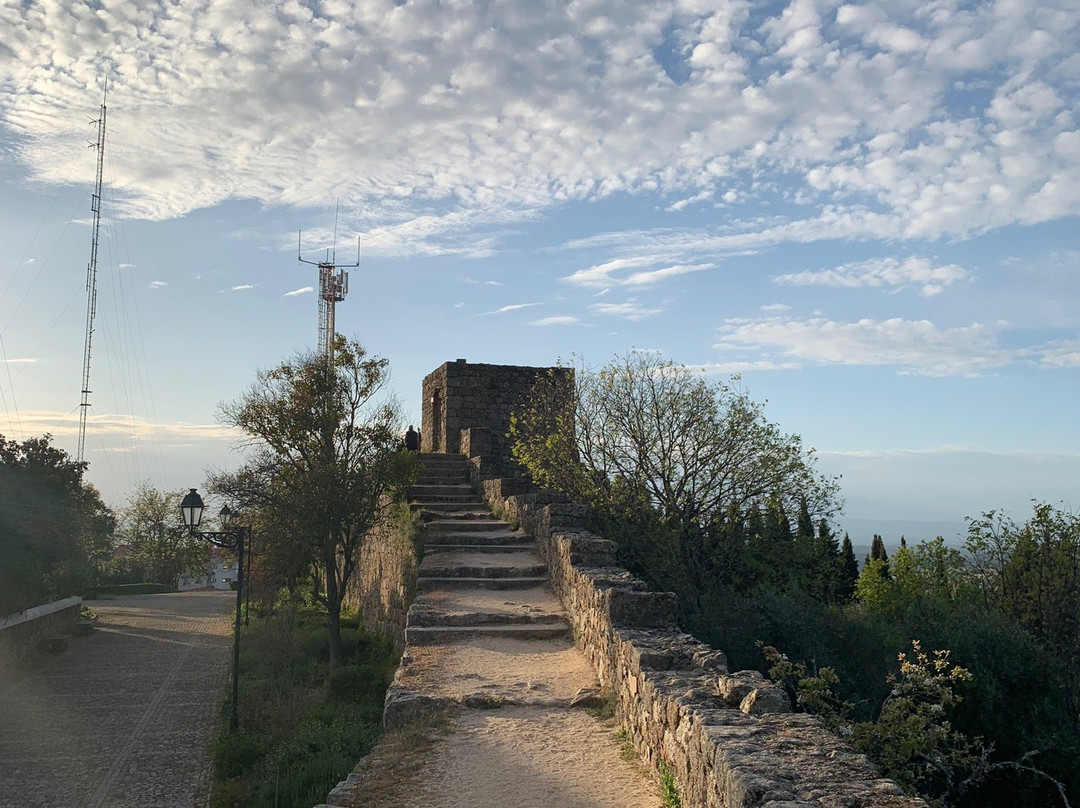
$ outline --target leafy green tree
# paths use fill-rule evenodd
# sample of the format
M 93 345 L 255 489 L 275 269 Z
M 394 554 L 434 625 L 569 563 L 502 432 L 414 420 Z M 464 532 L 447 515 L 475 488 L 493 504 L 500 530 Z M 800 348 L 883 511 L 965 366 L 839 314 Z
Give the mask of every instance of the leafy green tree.
M 142 482 L 129 497 L 127 506 L 121 511 L 116 534 L 118 541 L 130 548 L 130 563 L 141 570 L 144 579 L 177 587 L 180 575 L 205 571 L 211 551 L 207 543 L 192 535 L 182 524 L 179 507 L 182 493 L 159 491 L 148 483 Z
M 993 510 L 970 522 L 966 546 L 971 557 L 984 603 L 1017 619 L 1048 649 L 1063 661 L 1071 711 L 1075 716 L 1080 708 L 1080 516 L 1045 503 L 1035 503 L 1032 517 L 1021 525 Z
M 110 555 L 114 517 L 94 487 L 82 480 L 86 464 L 74 460 L 64 451 L 52 445 L 50 435 L 18 442 L 0 436 L 0 615 L 18 611 L 45 602 L 75 594 L 93 579 L 96 565 L 103 564 Z
M 772 499 L 790 509 L 805 500 L 811 513 L 827 517 L 837 511 L 839 500 L 837 481 L 816 472 L 814 450 L 804 448 L 800 436 L 787 434 L 765 418 L 763 405 L 752 400 L 747 393 L 725 383 L 710 383 L 690 370 L 652 353 L 629 352 L 597 371 L 577 367 L 572 382 L 553 376 L 540 379 L 526 406 L 511 418 L 512 452 L 537 484 L 599 507 L 612 505 L 617 479 L 644 495 L 668 524 L 684 532 L 695 532 L 733 506 L 742 511 L 754 503 Z M 559 385 L 574 385 L 572 390 L 552 390 Z
M 236 473 L 214 475 L 211 489 L 246 508 L 258 511 L 263 562 L 278 565 L 284 574 L 307 579 L 312 597 L 327 609 L 330 640 L 329 661 L 333 668 L 342 665 L 340 618 L 347 587 L 355 572 L 361 546 L 379 520 L 388 514 L 394 500 L 402 498 L 417 470 L 417 460 L 398 448 L 403 424 L 398 404 L 382 394 L 389 377 L 387 360 L 369 356 L 359 343 L 337 336 L 334 367 L 330 368 L 323 357 L 311 354 L 299 355 L 257 375 L 256 381 L 238 401 L 222 406 L 221 419 L 249 436 L 247 464 Z

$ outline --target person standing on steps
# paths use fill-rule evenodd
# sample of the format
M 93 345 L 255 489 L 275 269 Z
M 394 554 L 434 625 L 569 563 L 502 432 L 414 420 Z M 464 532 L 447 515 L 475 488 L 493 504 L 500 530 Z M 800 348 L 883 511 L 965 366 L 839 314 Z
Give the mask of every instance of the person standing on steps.
M 419 433 L 415 430 L 413 425 L 410 424 L 403 438 L 403 448 L 408 451 L 418 451 L 420 448 L 420 438 Z

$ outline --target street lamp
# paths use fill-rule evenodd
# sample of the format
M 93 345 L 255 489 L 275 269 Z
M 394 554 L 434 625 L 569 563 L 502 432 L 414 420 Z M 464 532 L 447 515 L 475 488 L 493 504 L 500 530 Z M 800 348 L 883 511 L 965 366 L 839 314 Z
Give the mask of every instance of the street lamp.
M 230 719 L 230 732 L 236 732 L 238 728 L 238 678 L 240 655 L 240 627 L 241 621 L 244 559 L 244 547 L 248 531 L 246 526 L 231 527 L 228 520 L 235 515 L 226 505 L 222 509 L 220 515 L 223 530 L 219 531 L 198 531 L 202 518 L 204 507 L 203 501 L 196 489 L 192 488 L 182 501 L 180 507 L 183 522 L 191 535 L 196 536 L 224 549 L 235 550 L 237 554 L 237 580 L 233 654 L 232 685 L 232 695 Z

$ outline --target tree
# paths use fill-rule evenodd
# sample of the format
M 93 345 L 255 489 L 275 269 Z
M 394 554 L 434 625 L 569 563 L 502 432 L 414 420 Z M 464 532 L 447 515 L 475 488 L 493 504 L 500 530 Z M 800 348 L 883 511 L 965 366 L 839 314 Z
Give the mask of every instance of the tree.
M 1068 512 L 1046 503 L 1034 503 L 1033 515 L 1022 526 L 993 510 L 970 522 L 966 544 L 986 606 L 1002 611 L 1018 620 L 1049 650 L 1061 659 L 1065 667 L 1066 685 L 1070 709 L 1074 716 L 1080 708 L 1080 515 Z
M 369 356 L 359 343 L 339 337 L 335 338 L 335 365 L 329 368 L 324 357 L 311 354 L 298 355 L 259 375 L 242 398 L 221 408 L 221 421 L 244 431 L 251 454 L 245 466 L 235 473 L 213 475 L 211 489 L 243 507 L 258 510 L 263 563 L 275 563 L 283 576 L 308 580 L 312 596 L 327 609 L 331 667 L 342 665 L 340 618 L 347 587 L 355 572 L 361 544 L 395 499 L 400 497 L 415 475 L 417 460 L 398 449 L 403 424 L 397 403 L 381 395 L 389 375 L 387 360 Z
M 74 461 L 66 452 L 52 445 L 50 434 L 20 442 L 0 437 L 0 604 L 1 615 L 74 594 L 93 577 L 95 564 L 103 563 L 111 554 L 110 541 L 115 519 L 94 487 L 82 480 L 87 463 Z
M 845 530 L 841 551 L 841 571 L 839 591 L 839 596 L 844 600 L 849 600 L 854 593 L 856 582 L 859 576 L 859 568 L 848 533 Z
M 629 352 L 597 371 L 579 367 L 570 381 L 556 376 L 541 377 L 526 406 L 511 417 L 512 453 L 538 485 L 566 494 L 578 501 L 604 507 L 612 507 L 619 486 L 641 492 L 669 525 L 690 534 L 721 517 L 730 508 L 746 513 L 756 503 L 775 502 L 780 511 L 798 509 L 805 500 L 810 515 L 831 516 L 840 507 L 837 481 L 816 472 L 814 450 L 804 449 L 800 436 L 785 433 L 764 417 L 763 405 L 753 401 L 746 392 L 721 382 L 711 384 L 691 370 L 652 353 Z M 572 389 L 553 390 L 558 384 Z
M 179 507 L 182 494 L 175 492 L 162 492 L 143 481 L 129 497 L 127 506 L 121 511 L 116 538 L 131 549 L 130 562 L 141 570 L 144 579 L 176 587 L 181 575 L 205 570 L 209 557 L 209 545 L 191 534 L 182 524 Z

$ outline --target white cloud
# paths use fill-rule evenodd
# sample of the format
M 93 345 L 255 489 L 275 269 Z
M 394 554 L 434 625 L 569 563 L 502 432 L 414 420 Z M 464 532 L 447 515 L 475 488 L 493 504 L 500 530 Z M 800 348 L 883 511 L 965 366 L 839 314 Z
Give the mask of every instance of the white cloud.
M 995 329 L 978 323 L 969 326 L 941 329 L 929 321 L 894 318 L 883 320 L 864 319 L 854 322 L 837 322 L 821 317 L 802 320 L 776 317 L 756 320 L 728 320 L 719 331 L 718 349 L 753 348 L 768 352 L 774 351 L 782 358 L 822 364 L 873 365 L 896 366 L 900 372 L 930 376 L 975 375 L 1010 364 L 1028 356 L 1029 351 L 1001 348 Z
M 551 316 L 528 322 L 532 326 L 544 327 L 558 325 L 567 325 L 576 324 L 580 322 L 578 317 L 567 315 L 560 315 L 556 316 Z
M 940 293 L 944 287 L 969 278 L 970 274 L 963 268 L 955 264 L 936 266 L 926 258 L 910 257 L 903 261 L 893 256 L 842 265 L 832 269 L 784 274 L 774 277 L 774 282 L 781 285 L 800 286 L 823 286 L 847 288 L 870 287 L 901 287 L 916 286 L 924 296 L 930 297 Z
M 1073 107 L 1079 7 L 1070 0 L 941 8 L 933 13 L 918 5 L 840 6 L 834 16 L 803 0 L 754 15 L 743 1 L 670 7 L 650 2 L 573 4 L 541 0 L 526 23 L 518 6 L 334 3 L 137 4 L 127 0 L 93 6 L 43 0 L 0 7 L 6 57 L 0 116 L 14 158 L 27 166 L 33 182 L 90 184 L 94 161 L 79 158 L 86 135 L 78 110 L 96 113 L 92 89 L 111 76 L 110 142 L 114 200 L 131 216 L 163 220 L 239 198 L 271 205 L 307 205 L 333 188 L 343 201 L 342 227 L 365 233 L 365 249 L 388 255 L 490 256 L 515 224 L 568 201 L 661 193 L 675 212 L 723 190 L 724 202 L 748 205 L 763 201 L 780 182 L 796 184 L 791 197 L 802 206 L 789 229 L 772 227 L 771 238 L 794 241 L 828 237 L 822 233 L 888 231 L 896 238 L 923 239 L 976 233 L 1006 224 L 1042 222 L 1080 213 L 1080 132 Z M 675 82 L 652 53 L 665 35 L 676 41 L 687 75 Z M 990 99 L 957 105 L 950 95 L 954 86 L 982 82 Z
M 486 315 L 501 314 L 541 305 L 542 303 L 534 302 L 532 303 L 510 304 L 495 310 L 482 313 Z
M 285 293 L 283 296 L 288 297 L 294 297 L 310 293 L 314 291 L 314 286 L 304 286 Z
M 167 281 L 156 280 L 149 283 L 149 288 L 154 289 L 166 288 L 169 285 Z
M 244 284 L 231 287 L 231 291 L 244 291 L 254 289 L 256 285 L 254 284 Z
M 6 364 L 36 364 L 39 360 L 36 358 L 11 358 L 6 360 Z
M 802 366 L 798 363 L 792 362 L 779 363 L 768 360 L 757 360 L 755 361 L 737 361 L 706 363 L 686 366 L 689 370 L 700 372 L 708 375 L 727 374 L 739 374 L 744 372 L 759 371 L 794 370 Z
M 104 413 L 88 415 L 88 431 L 103 438 L 118 436 L 141 439 L 150 439 L 163 443 L 173 441 L 234 441 L 242 437 L 241 431 L 219 424 L 157 423 L 127 414 Z M 77 435 L 79 428 L 78 418 L 64 412 L 41 410 L 23 410 L 18 414 L 22 433 L 9 435 L 20 440 L 47 432 L 57 437 L 65 437 Z
M 593 313 L 602 316 L 614 316 L 636 322 L 661 313 L 663 308 L 648 308 L 632 300 L 622 303 L 615 304 L 603 303 L 593 304 L 588 307 Z
M 1052 343 L 1040 352 L 1042 362 L 1046 365 L 1058 368 L 1080 367 L 1080 340 L 1065 340 Z
M 640 256 L 631 258 L 619 258 L 578 271 L 562 278 L 564 282 L 578 286 L 601 289 L 605 292 L 611 288 L 619 286 L 638 287 L 650 286 L 672 277 L 711 269 L 716 265 L 709 263 L 695 264 L 681 263 L 671 264 L 654 269 L 645 269 L 662 262 L 657 258 L 649 256 Z M 634 270 L 627 274 L 626 270 Z

